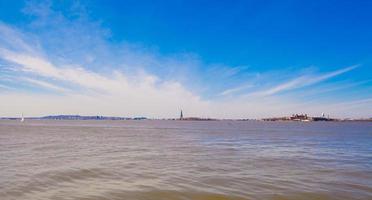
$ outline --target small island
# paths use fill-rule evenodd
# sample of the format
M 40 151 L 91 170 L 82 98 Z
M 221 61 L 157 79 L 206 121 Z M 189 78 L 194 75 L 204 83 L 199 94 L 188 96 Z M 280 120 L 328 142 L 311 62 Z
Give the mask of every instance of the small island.
M 291 116 L 280 117 L 266 118 L 261 119 L 264 121 L 297 121 L 303 122 L 322 121 L 367 121 L 372 122 L 372 118 L 362 119 L 346 119 L 330 118 L 329 116 L 325 117 L 324 113 L 320 116 L 310 116 L 306 114 L 294 114 Z

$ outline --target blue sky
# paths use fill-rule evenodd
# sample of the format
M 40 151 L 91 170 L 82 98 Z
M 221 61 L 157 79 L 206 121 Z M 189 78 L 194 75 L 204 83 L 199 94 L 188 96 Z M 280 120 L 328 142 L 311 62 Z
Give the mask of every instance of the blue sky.
M 372 2 L 368 1 L 169 1 L 54 1 L 12 1 L 0 0 L 0 104 L 1 116 L 17 116 L 24 112 L 27 117 L 51 114 L 74 114 L 165 117 L 176 117 L 182 108 L 186 116 L 233 118 L 254 118 L 289 115 L 295 113 L 307 113 L 313 115 L 328 114 L 335 117 L 371 117 L 372 109 L 372 38 L 372 12 Z

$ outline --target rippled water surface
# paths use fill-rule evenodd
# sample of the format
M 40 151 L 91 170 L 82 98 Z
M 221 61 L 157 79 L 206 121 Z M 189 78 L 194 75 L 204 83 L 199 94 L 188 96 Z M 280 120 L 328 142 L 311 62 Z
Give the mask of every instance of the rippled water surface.
M 247 199 L 372 199 L 372 123 L 321 123 L 263 122 L 250 121 L 246 122 L 220 121 L 204 122 L 176 121 L 53 121 L 29 120 L 24 123 L 2 120 L 0 124 L 0 200 L 23 200 L 44 199 L 69 200 L 74 199 L 93 200 L 127 200 L 146 199 L 150 200 L 171 199 L 179 200 L 196 199 L 204 200 Z

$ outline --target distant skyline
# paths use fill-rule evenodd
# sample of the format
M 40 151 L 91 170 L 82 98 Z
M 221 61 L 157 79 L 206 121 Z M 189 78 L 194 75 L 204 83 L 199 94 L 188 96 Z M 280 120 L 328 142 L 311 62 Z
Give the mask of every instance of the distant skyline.
M 119 116 L 145 116 L 151 118 L 179 118 L 181 108 L 185 117 L 222 118 L 256 118 L 286 116 L 296 113 L 306 113 L 312 116 L 320 116 L 322 112 L 336 118 L 368 118 L 372 116 L 372 1 L 217 1 L 105 1 L 14 1 L 0 0 L 0 117 L 19 117 L 23 112 L 25 117 L 64 114 Z

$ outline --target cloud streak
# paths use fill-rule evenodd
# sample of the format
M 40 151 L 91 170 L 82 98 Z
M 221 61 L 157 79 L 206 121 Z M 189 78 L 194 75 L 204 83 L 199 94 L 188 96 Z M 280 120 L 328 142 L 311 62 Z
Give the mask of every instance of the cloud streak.
M 348 67 L 331 72 L 325 74 L 312 76 L 306 75 L 300 77 L 278 85 L 270 88 L 266 90 L 253 93 L 256 95 L 263 96 L 267 96 L 277 94 L 282 92 L 300 88 L 316 84 L 326 80 L 337 76 L 350 71 L 358 67 L 360 65 L 355 65 Z
M 3 89 L 7 90 L 11 90 L 14 89 L 10 87 L 5 85 L 0 84 L 0 89 L 1 89 L 5 90 Z
M 63 92 L 64 93 L 69 91 L 68 89 L 61 87 L 58 86 L 44 81 L 28 78 L 22 78 L 19 80 L 28 82 L 37 86 L 40 86 L 47 89 L 52 90 L 59 92 Z
M 243 90 L 248 89 L 254 87 L 254 85 L 252 84 L 243 84 L 245 85 L 241 85 L 237 87 L 228 89 L 223 91 L 218 95 L 223 96 L 225 96 L 234 94 L 242 91 Z

